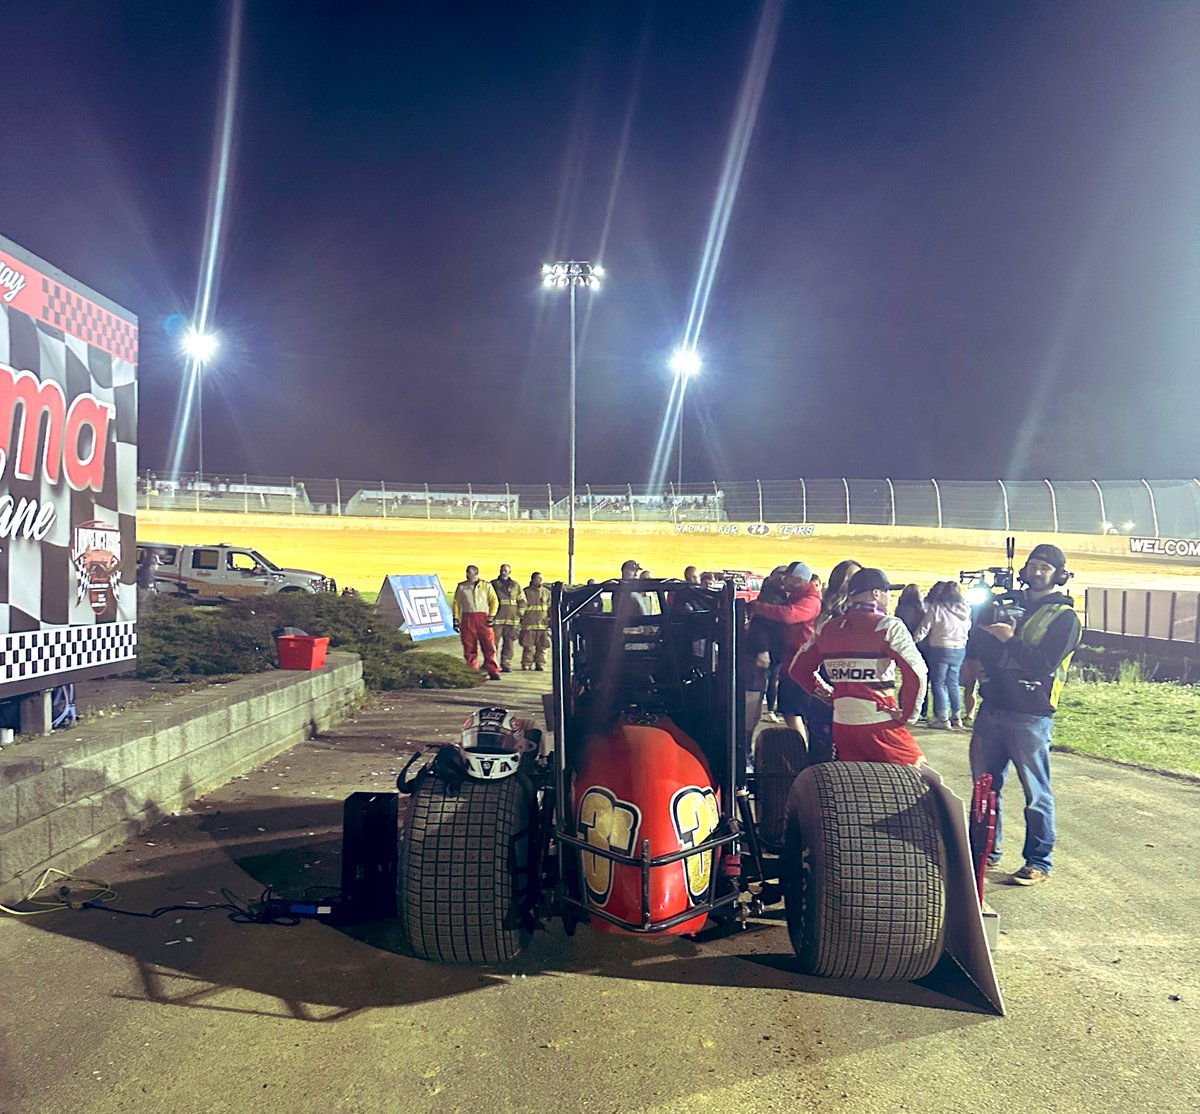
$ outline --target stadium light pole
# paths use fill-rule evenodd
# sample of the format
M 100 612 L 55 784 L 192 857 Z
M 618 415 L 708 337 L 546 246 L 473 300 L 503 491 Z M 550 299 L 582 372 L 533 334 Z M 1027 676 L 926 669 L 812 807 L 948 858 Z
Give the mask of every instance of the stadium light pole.
M 680 382 L 679 405 L 677 495 L 682 483 L 683 437 L 684 427 L 684 401 L 687 383 L 694 376 L 699 373 L 702 367 L 702 359 L 693 347 L 680 347 L 673 354 L 670 360 L 670 366 L 676 377 Z
M 211 333 L 204 332 L 192 326 L 185 335 L 183 342 L 183 350 L 191 361 L 197 389 L 198 443 L 198 475 L 202 479 L 204 472 L 203 443 L 203 368 L 215 355 L 218 345 L 217 337 Z
M 576 289 L 582 287 L 597 290 L 606 272 L 600 264 L 571 260 L 552 264 L 543 264 L 541 269 L 543 285 L 551 289 L 568 289 L 570 310 L 568 418 L 569 432 L 569 470 L 568 553 L 567 584 L 574 584 L 575 516 L 576 459 Z

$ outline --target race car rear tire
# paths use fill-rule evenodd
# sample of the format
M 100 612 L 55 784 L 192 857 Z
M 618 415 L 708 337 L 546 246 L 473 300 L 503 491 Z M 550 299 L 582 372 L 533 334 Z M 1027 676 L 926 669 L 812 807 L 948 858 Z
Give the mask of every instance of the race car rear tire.
M 796 779 L 789 800 L 783 866 L 786 910 L 790 937 L 804 972 L 828 978 L 906 981 L 923 978 L 937 964 L 943 949 L 946 908 L 946 858 L 938 800 L 914 767 L 877 763 L 837 762 L 812 766 Z
M 766 850 L 779 851 L 784 845 L 789 794 L 795 778 L 808 764 L 808 752 L 804 737 L 798 732 L 785 726 L 762 729 L 755 742 L 755 799 L 759 839 Z
M 514 960 L 529 941 L 532 925 L 530 912 L 536 875 L 533 833 L 536 828 L 536 804 L 531 784 L 520 774 L 499 780 L 485 781 L 466 779 L 454 785 L 432 775 L 424 777 L 409 802 L 400 852 L 399 909 L 405 938 L 416 957 L 442 962 L 496 965 Z

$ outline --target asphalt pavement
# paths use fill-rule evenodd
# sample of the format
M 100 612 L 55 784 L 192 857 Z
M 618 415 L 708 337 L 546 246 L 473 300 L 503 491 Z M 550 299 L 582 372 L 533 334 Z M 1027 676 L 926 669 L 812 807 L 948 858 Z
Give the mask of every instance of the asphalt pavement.
M 1060 838 L 1052 881 L 1030 890 L 989 881 L 987 896 L 1002 916 L 996 962 L 1009 1016 L 995 1018 L 950 978 L 893 986 L 823 982 L 797 974 L 780 914 L 729 937 L 646 941 L 604 936 L 584 927 L 569 939 L 557 923 L 540 932 L 513 972 L 434 966 L 403 955 L 394 924 L 341 929 L 308 921 L 292 927 L 232 923 L 222 910 L 171 912 L 152 920 L 87 909 L 0 921 L 0 1026 L 0 1111 L 430 1111 L 1053 1111 L 1200 1110 L 1200 886 L 1196 871 L 1200 784 L 1069 755 L 1054 756 Z M 112 885 L 119 908 L 147 912 L 168 904 L 222 902 L 221 889 L 256 898 L 268 884 L 291 897 L 339 885 L 341 801 L 356 789 L 388 789 L 413 746 L 453 738 L 469 712 L 484 702 L 536 714 L 548 674 L 515 673 L 475 690 L 385 695 L 359 716 L 279 757 L 93 863 L 84 873 Z M 919 740 L 949 785 L 967 793 L 966 735 L 925 731 Z M 1009 797 L 1007 868 L 1019 867 L 1019 793 Z

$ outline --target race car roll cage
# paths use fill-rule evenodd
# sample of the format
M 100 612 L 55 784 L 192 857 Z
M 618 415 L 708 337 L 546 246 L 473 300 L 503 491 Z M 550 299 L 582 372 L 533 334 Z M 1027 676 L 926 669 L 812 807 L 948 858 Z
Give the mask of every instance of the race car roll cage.
M 553 774 L 555 800 L 553 836 L 560 846 L 574 849 L 570 871 L 563 862 L 557 885 L 557 901 L 583 918 L 598 917 L 626 931 L 653 934 L 735 904 L 746 881 L 741 866 L 735 878 L 715 861 L 704 898 L 683 911 L 656 922 L 651 907 L 651 871 L 700 854 L 728 849 L 727 864 L 737 861 L 738 842 L 744 839 L 757 868 L 759 882 L 765 881 L 762 858 L 752 819 L 744 749 L 745 708 L 739 684 L 738 633 L 744 616 L 731 581 L 715 592 L 676 580 L 610 580 L 573 589 L 555 583 L 551 590 L 553 697 L 556 740 Z M 586 739 L 612 725 L 622 715 L 635 719 L 642 714 L 650 723 L 663 714 L 697 743 L 711 767 L 719 804 L 719 819 L 713 835 L 696 846 L 652 856 L 649 839 L 642 839 L 639 855 L 626 855 L 581 839 L 570 804 L 570 773 Z M 626 921 L 583 901 L 577 883 L 582 853 L 641 871 L 641 922 Z M 718 879 L 724 877 L 733 883 L 730 892 L 717 895 Z M 645 614 L 647 601 L 657 601 L 657 613 Z M 612 610 L 602 610 L 607 597 Z

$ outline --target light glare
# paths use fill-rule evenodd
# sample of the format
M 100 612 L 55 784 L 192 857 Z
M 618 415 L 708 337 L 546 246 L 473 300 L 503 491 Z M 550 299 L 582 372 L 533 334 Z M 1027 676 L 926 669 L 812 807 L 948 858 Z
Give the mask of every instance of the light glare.
M 675 374 L 685 379 L 690 378 L 699 373 L 702 366 L 702 359 L 694 349 L 680 348 L 673 353 L 670 360 L 670 367 Z
M 217 350 L 218 342 L 215 335 L 201 332 L 193 327 L 186 334 L 183 342 L 184 352 L 198 363 L 205 363 L 211 359 Z

